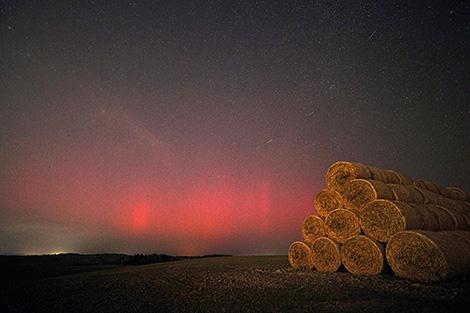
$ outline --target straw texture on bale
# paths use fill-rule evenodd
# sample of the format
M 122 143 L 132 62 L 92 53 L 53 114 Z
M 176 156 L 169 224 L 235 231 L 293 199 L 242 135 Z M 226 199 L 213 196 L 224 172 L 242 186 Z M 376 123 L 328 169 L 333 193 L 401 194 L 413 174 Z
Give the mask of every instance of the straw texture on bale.
M 404 202 L 421 203 L 425 203 L 425 198 L 423 194 L 418 190 L 418 188 L 412 185 L 390 184 L 389 186 L 391 189 L 395 200 Z
M 384 249 L 383 245 L 363 235 L 359 235 L 349 239 L 342 245 L 340 250 L 342 262 L 346 269 L 351 273 L 355 275 L 376 275 L 381 273 L 385 270 Z
M 463 201 L 467 199 L 467 195 L 466 192 L 461 189 L 457 187 L 447 187 L 447 188 L 449 195 L 450 198 L 456 200 L 461 200 Z
M 457 230 L 467 230 L 469 224 L 465 215 L 460 211 L 454 208 L 450 207 L 447 208 L 442 206 L 436 205 L 436 207 L 440 208 L 440 209 L 445 211 L 452 217 L 454 225 L 454 229 Z
M 436 282 L 457 275 L 470 273 L 470 232 L 449 231 L 437 232 L 415 231 L 405 231 L 395 234 L 389 241 L 386 248 L 386 256 L 388 263 L 396 275 L 413 281 L 426 282 Z
M 314 267 L 320 272 L 336 272 L 340 268 L 341 264 L 340 246 L 335 242 L 331 239 L 326 237 L 320 237 L 315 240 L 311 246 L 313 257 Z
M 304 221 L 302 228 L 302 234 L 304 242 L 310 245 L 312 244 L 314 240 L 320 237 L 325 236 L 325 224 L 323 220 L 318 216 L 314 215 L 309 215 Z
M 423 205 L 422 208 L 430 213 L 427 214 L 434 214 L 438 221 L 438 230 L 440 231 L 451 230 L 455 230 L 459 229 L 456 220 L 456 215 L 459 214 L 458 218 L 464 220 L 460 213 L 456 212 L 453 214 L 444 208 L 437 205 L 429 204 L 431 205 Z M 425 226 L 422 230 L 426 230 Z M 466 226 L 466 222 L 465 224 L 462 226 Z M 460 228 L 463 229 L 465 228 Z
M 289 246 L 288 253 L 288 259 L 290 264 L 292 268 L 297 269 L 313 269 L 314 266 L 313 261 L 313 255 L 310 247 L 306 244 L 300 241 L 296 241 Z
M 326 182 L 329 189 L 337 190 L 338 191 L 342 190 L 345 185 L 350 181 L 354 179 L 363 178 L 369 179 L 371 175 L 368 167 L 361 163 L 339 161 L 332 164 L 329 168 L 326 175 Z
M 315 198 L 315 205 L 317 213 L 321 216 L 325 217 L 331 212 L 336 209 L 340 209 L 343 207 L 342 202 L 341 196 L 338 192 L 334 190 L 324 189 L 317 194 Z
M 437 204 L 441 205 L 452 206 L 456 200 L 453 200 L 449 198 L 444 197 L 441 195 L 425 189 L 418 187 L 417 190 L 423 195 L 424 199 L 424 203 Z
M 364 233 L 371 238 L 380 242 L 386 242 L 396 233 L 408 229 L 422 229 L 423 225 L 423 219 L 419 211 L 413 208 L 406 203 L 397 201 L 383 200 L 375 200 L 365 205 L 361 214 L 361 223 Z
M 401 173 L 396 171 L 390 170 L 390 171 L 395 173 L 399 178 L 399 184 L 406 185 L 413 185 L 413 179 L 410 177 Z
M 361 217 L 361 223 L 364 233 L 370 237 L 380 242 L 387 242 L 395 233 L 406 230 L 418 230 L 441 231 L 461 229 L 465 229 L 466 224 L 465 217 L 460 213 L 450 209 L 450 211 L 436 205 L 414 204 L 396 201 L 380 200 L 369 202 L 364 208 Z M 458 223 L 462 224 L 462 228 L 458 228 Z
M 386 170 L 370 166 L 368 167 L 371 173 L 370 179 L 377 180 L 385 183 L 396 184 L 400 184 L 402 179 L 398 173 L 394 171 L 390 170 Z
M 429 181 L 423 180 L 415 180 L 414 183 L 416 186 L 422 189 L 430 191 L 436 194 L 441 194 L 437 185 Z
M 356 179 L 349 182 L 342 193 L 344 207 L 357 213 L 360 214 L 363 206 L 367 203 L 374 200 L 381 199 L 385 199 L 394 200 L 394 196 L 392 191 L 390 187 L 386 184 L 382 182 L 374 180 Z
M 432 210 L 428 209 L 433 205 L 424 205 L 409 203 L 407 204 L 419 213 L 422 219 L 422 223 L 421 227 L 414 229 L 418 230 L 439 231 L 440 229 L 440 224 L 438 215 Z
M 353 212 L 349 210 L 345 209 L 338 209 L 331 212 L 325 219 L 326 233 L 328 237 L 340 243 L 344 243 L 348 238 L 361 234 L 361 225 L 359 217 Z

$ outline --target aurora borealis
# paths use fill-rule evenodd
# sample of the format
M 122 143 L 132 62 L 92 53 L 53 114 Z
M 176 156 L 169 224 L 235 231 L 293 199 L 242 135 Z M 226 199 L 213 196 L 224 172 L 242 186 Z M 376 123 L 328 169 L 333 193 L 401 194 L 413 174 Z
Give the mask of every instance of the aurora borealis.
M 324 172 L 336 160 L 353 160 L 385 168 L 394 168 L 413 176 L 469 189 L 470 184 L 469 23 L 470 5 L 457 1 L 366 1 L 354 4 L 338 1 L 0 1 L 0 254 L 34 254 L 60 251 L 88 253 L 99 252 L 191 254 L 221 253 L 242 254 L 285 254 L 289 243 L 299 237 L 299 224 L 313 208 L 313 196 L 324 187 Z

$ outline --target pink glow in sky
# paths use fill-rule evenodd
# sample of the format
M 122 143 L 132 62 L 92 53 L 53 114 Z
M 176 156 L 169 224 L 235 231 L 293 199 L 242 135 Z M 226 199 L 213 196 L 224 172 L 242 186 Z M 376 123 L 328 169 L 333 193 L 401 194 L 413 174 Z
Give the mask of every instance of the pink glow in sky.
M 301 156 L 293 154 L 285 147 L 266 142 L 264 134 L 250 139 L 247 147 L 219 140 L 216 133 L 213 138 L 199 138 L 189 131 L 181 141 L 176 137 L 165 141 L 128 110 L 99 100 L 100 105 L 90 99 L 88 104 L 76 104 L 71 112 L 48 112 L 47 123 L 39 123 L 38 129 L 28 131 L 28 136 L 6 140 L 13 154 L 6 156 L 7 170 L 1 173 L 3 201 L 5 228 L 9 235 L 20 234 L 18 240 L 2 253 L 45 253 L 51 251 L 101 252 L 105 251 L 135 253 L 142 252 L 156 252 L 182 254 L 225 253 L 282 253 L 289 241 L 296 238 L 303 217 L 313 211 L 313 196 L 323 183 L 322 178 L 309 175 L 311 168 Z M 41 113 L 33 111 L 31 116 Z

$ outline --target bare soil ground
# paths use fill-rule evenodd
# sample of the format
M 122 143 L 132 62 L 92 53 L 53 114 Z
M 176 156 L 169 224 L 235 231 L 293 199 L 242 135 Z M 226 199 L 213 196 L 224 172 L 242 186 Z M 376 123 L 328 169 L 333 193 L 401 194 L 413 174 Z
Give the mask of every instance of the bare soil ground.
M 251 256 L 247 257 L 226 257 L 197 259 L 137 266 L 128 266 L 72 275 L 31 280 L 0 282 L 0 312 L 317 312 L 468 312 L 470 305 L 470 281 L 468 277 L 431 285 L 419 284 L 396 278 L 392 274 L 370 277 L 357 277 L 345 272 L 325 274 L 314 271 L 295 271 L 289 267 L 286 256 Z

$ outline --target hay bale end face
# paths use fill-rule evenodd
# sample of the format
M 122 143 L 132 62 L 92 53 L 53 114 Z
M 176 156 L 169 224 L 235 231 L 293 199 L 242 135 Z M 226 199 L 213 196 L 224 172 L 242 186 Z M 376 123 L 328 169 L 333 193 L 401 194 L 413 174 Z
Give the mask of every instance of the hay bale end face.
M 325 220 L 326 232 L 327 236 L 332 239 L 339 243 L 344 243 L 348 238 L 361 234 L 361 226 L 359 217 L 353 212 L 349 210 L 345 209 L 338 209 L 333 211 L 327 216 Z
M 325 217 L 331 212 L 336 209 L 340 209 L 343 208 L 341 196 L 337 191 L 333 190 L 326 189 L 320 191 L 315 198 L 315 207 L 317 212 L 320 216 Z
M 288 259 L 290 264 L 292 268 L 297 269 L 313 269 L 314 267 L 313 259 L 313 255 L 311 250 L 308 245 L 300 241 L 296 241 L 289 246 L 288 253 Z
M 325 224 L 323 220 L 318 216 L 314 215 L 310 215 L 305 219 L 301 230 L 304 242 L 310 245 L 312 244 L 314 240 L 320 237 L 325 236 L 326 232 Z
M 372 201 L 379 199 L 383 199 L 394 200 L 394 196 L 392 191 L 389 186 L 382 182 L 374 180 L 356 179 L 349 182 L 341 194 L 343 198 L 343 203 L 345 208 L 357 213 L 360 214 L 364 205 Z
M 365 234 L 375 240 L 382 242 L 386 242 L 396 233 L 408 229 L 422 229 L 423 221 L 419 212 L 403 202 L 384 200 L 375 200 L 365 205 L 361 214 L 361 224 Z
M 386 248 L 386 256 L 388 263 L 396 275 L 413 281 L 426 282 L 434 282 L 443 280 L 456 275 L 470 273 L 470 232 L 448 231 L 437 232 L 417 231 L 404 231 L 396 234 L 391 238 Z
M 351 273 L 355 275 L 377 275 L 383 272 L 385 268 L 384 253 L 384 247 L 379 243 L 363 235 L 359 235 L 349 239 L 342 245 L 340 250 L 342 262 L 346 269 Z
M 371 173 L 366 165 L 359 163 L 339 161 L 331 165 L 327 172 L 326 181 L 328 188 L 334 190 L 338 191 L 342 190 L 345 185 L 350 181 L 354 179 L 363 178 L 367 179 L 371 177 Z
M 331 239 L 326 237 L 321 237 L 316 239 L 311 246 L 313 257 L 314 267 L 320 272 L 337 272 L 341 265 L 340 245 L 335 242 Z

